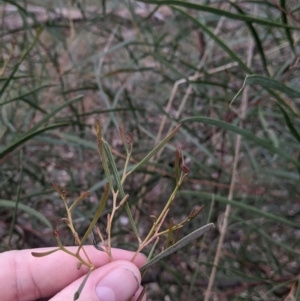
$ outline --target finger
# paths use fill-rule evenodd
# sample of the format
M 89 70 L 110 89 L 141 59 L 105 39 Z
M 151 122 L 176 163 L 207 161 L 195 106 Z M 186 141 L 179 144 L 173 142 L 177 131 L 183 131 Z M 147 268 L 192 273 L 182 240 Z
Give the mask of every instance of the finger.
M 1 300 L 5 301 L 18 300 L 26 301 L 52 296 L 83 275 L 87 273 L 89 268 L 82 266 L 79 270 L 76 268 L 78 261 L 75 257 L 69 255 L 62 251 L 58 251 L 50 255 L 43 257 L 33 257 L 31 252 L 46 252 L 54 248 L 43 248 L 37 249 L 4 252 L 0 255 L 0 266 Z M 96 268 L 104 265 L 110 262 L 109 258 L 105 252 L 101 252 L 90 246 L 85 246 L 85 249 L 91 261 Z M 112 249 L 112 256 L 114 260 L 125 260 L 129 261 L 135 256 L 133 252 L 117 249 Z M 145 262 L 146 258 L 143 254 L 139 254 L 133 262 L 138 267 L 142 266 Z M 75 253 L 78 247 L 71 247 L 67 249 Z M 81 251 L 82 258 L 85 258 Z
M 140 295 L 143 291 L 143 289 L 144 289 L 141 285 L 138 290 L 132 298 L 132 300 L 130 301 L 134 301 L 138 300 L 138 299 Z M 143 297 L 141 301 L 146 301 L 146 295 L 144 292 Z
M 138 296 L 138 291 L 140 291 L 141 275 L 137 267 L 133 263 L 122 260 L 110 263 L 93 271 L 90 275 L 79 297 L 78 301 L 120 301 L 137 300 Z M 81 277 L 72 283 L 56 295 L 49 301 L 56 301 L 73 300 L 75 293 L 85 277 Z M 143 300 L 146 300 L 144 296 Z

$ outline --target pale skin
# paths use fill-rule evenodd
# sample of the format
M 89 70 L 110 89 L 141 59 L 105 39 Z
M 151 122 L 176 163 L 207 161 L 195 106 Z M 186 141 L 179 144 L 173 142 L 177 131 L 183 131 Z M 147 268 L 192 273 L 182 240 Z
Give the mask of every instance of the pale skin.
M 40 299 L 52 301 L 72 301 L 74 295 L 88 270 L 87 267 L 82 266 L 78 271 L 76 267 L 77 263 L 77 259 L 61 251 L 59 251 L 44 257 L 33 257 L 31 252 L 47 252 L 52 248 L 35 249 L 16 251 L 8 251 L 0 254 L 0 267 L 1 301 L 35 301 Z M 143 254 L 139 254 L 132 263 L 130 260 L 135 256 L 133 252 L 117 249 L 112 249 L 112 254 L 114 261 L 110 262 L 109 258 L 105 252 L 101 252 L 97 250 L 92 246 L 86 246 L 85 248 L 91 261 L 95 264 L 95 269 L 91 274 L 80 296 L 79 301 L 120 301 L 137 300 L 142 289 L 141 284 L 141 275 L 139 269 L 146 262 L 146 258 Z M 76 253 L 77 247 L 70 247 L 69 250 Z M 145 295 L 142 300 L 146 301 Z

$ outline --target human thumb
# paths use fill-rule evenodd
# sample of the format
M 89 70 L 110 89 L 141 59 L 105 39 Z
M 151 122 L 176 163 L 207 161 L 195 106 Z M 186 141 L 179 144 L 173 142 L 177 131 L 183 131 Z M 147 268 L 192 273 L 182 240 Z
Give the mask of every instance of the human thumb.
M 115 261 L 105 265 L 93 271 L 90 275 L 77 301 L 122 301 L 135 300 L 139 297 L 141 278 L 139 270 L 134 264 L 128 261 L 121 260 Z M 50 300 L 51 301 L 73 300 L 74 295 L 84 278 L 83 276 L 69 285 Z M 147 300 L 144 296 L 143 301 Z

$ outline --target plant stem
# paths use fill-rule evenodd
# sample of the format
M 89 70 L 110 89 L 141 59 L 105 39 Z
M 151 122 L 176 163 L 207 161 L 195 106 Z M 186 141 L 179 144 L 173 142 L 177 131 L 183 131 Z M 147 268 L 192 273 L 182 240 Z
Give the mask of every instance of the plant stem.
M 144 242 L 147 242 L 153 235 L 156 229 L 158 224 L 160 223 L 162 219 L 165 215 L 166 211 L 168 210 L 172 203 L 180 186 L 180 181 L 176 186 L 169 199 L 167 203 L 157 219 L 153 224 L 152 228 L 151 229 L 148 234 L 144 240 Z

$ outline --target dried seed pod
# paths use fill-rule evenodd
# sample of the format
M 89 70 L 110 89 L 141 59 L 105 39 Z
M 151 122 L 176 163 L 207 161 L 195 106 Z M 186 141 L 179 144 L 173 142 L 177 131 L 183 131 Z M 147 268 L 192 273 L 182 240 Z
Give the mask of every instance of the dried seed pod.
M 133 145 L 134 141 L 133 135 L 131 133 L 127 132 L 125 138 L 125 142 L 130 145 Z
M 186 165 L 182 165 L 181 168 L 182 171 L 185 175 L 189 174 L 190 170 Z

